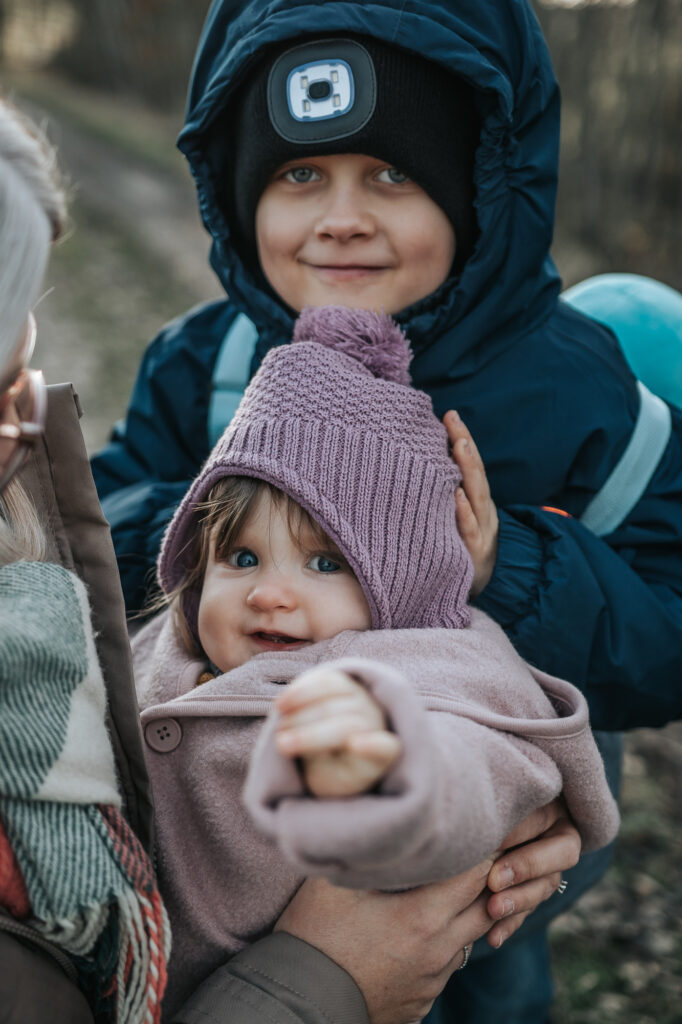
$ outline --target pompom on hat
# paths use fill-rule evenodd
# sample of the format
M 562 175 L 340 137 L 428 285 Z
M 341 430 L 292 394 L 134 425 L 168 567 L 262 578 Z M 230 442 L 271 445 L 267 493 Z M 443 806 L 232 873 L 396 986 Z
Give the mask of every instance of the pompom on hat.
M 392 318 L 384 314 L 375 314 L 343 307 L 308 307 L 297 320 L 294 327 L 293 342 L 310 342 L 328 347 L 336 352 L 344 354 L 356 360 L 376 377 L 409 387 L 411 383 L 409 368 L 412 356 L 409 344 L 402 330 Z
M 467 601 L 473 574 L 472 562 L 456 528 L 454 492 L 462 477 L 449 455 L 446 430 L 435 416 L 429 396 L 411 387 L 408 369 L 411 357 L 408 341 L 396 323 L 387 315 L 338 307 L 304 309 L 296 324 L 292 344 L 270 350 L 246 391 L 234 417 L 177 510 L 165 535 L 159 562 L 159 580 L 166 594 L 174 590 L 191 570 L 191 541 L 197 529 L 196 508 L 220 479 L 229 476 L 255 477 L 274 485 L 300 504 L 336 543 L 357 576 L 369 604 L 373 629 L 467 626 L 469 620 Z M 191 628 L 196 631 L 196 601 L 190 596 L 185 608 Z

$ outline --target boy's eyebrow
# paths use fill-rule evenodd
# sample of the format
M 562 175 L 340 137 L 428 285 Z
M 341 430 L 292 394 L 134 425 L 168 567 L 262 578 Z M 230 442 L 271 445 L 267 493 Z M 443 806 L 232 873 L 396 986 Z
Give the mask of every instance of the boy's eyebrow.
M 284 171 L 295 167 L 306 166 L 314 162 L 312 158 L 302 156 L 299 158 L 286 161 L 275 168 L 268 179 L 271 181 Z

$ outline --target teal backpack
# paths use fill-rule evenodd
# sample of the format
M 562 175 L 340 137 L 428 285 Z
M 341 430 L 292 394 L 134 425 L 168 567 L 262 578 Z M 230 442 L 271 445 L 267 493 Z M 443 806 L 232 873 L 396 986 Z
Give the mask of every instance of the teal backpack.
M 575 308 L 608 326 L 617 336 L 624 354 L 637 378 L 640 395 L 640 410 L 631 438 L 621 458 L 599 491 L 590 502 L 581 516 L 581 521 L 600 537 L 609 534 L 620 525 L 641 498 L 655 471 L 668 443 L 672 427 L 669 403 L 682 407 L 682 295 L 660 282 L 638 275 L 624 274 L 604 274 L 587 279 L 564 292 L 563 299 Z

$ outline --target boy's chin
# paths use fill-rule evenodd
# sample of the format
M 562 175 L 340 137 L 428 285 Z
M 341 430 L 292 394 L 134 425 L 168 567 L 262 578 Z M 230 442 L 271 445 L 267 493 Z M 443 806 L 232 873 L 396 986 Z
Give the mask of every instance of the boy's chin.
M 328 291 L 315 289 L 297 302 L 296 307 L 291 307 L 296 316 L 306 307 L 318 308 L 328 306 L 338 306 L 353 309 L 359 309 L 379 313 L 384 313 L 392 316 L 402 311 L 406 306 L 405 302 L 396 298 L 394 294 L 377 290 L 368 291 L 363 289 L 343 288 L 338 289 L 334 288 Z
M 317 299 L 306 304 L 302 309 L 308 307 L 320 308 L 326 306 L 338 306 L 351 309 L 364 310 L 381 314 L 382 313 L 392 316 L 400 312 L 403 307 L 397 308 L 392 303 L 379 300 L 371 302 L 363 298 L 351 296 L 339 297 L 324 299 Z M 298 310 L 297 315 L 302 311 Z
M 394 316 L 410 306 L 416 300 L 410 295 L 406 296 L 394 287 L 382 287 L 378 280 L 371 282 L 335 282 L 327 287 L 319 280 L 313 280 L 308 288 L 303 281 L 290 287 L 288 282 L 270 280 L 261 269 L 264 281 L 270 294 L 295 318 L 307 307 L 319 308 L 329 306 L 339 306 L 354 309 L 360 309 Z

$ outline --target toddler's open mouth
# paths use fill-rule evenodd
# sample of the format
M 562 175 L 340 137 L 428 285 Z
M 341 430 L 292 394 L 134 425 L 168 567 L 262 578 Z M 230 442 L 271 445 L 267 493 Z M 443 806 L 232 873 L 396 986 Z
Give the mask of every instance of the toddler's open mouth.
M 274 650 L 293 649 L 308 643 L 308 640 L 284 634 L 273 632 L 258 631 L 250 635 L 256 642 L 265 649 Z

